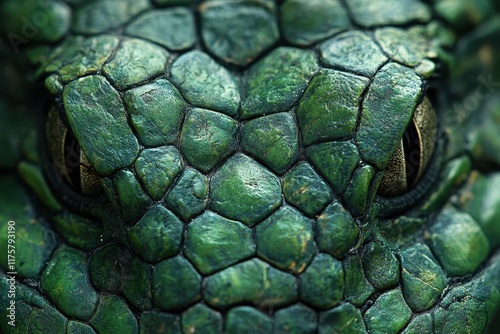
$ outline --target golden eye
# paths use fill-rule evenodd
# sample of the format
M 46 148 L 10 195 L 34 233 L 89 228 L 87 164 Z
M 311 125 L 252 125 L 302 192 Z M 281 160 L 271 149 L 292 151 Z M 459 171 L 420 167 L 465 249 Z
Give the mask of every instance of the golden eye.
M 403 194 L 410 190 L 420 179 L 422 175 L 426 170 L 428 166 L 435 149 L 435 141 L 437 126 L 437 120 L 435 112 L 429 99 L 426 96 L 421 103 L 417 106 L 412 120 L 407 128 L 403 137 L 398 147 L 391 158 L 382 178 L 378 190 L 378 194 L 385 197 L 395 197 Z
M 101 193 L 102 189 L 100 183 L 99 176 L 90 163 L 75 137 L 68 129 L 61 120 L 58 112 L 55 106 L 52 106 L 49 112 L 46 129 L 48 141 L 48 149 L 53 165 L 64 180 L 77 192 L 86 196 L 93 196 Z

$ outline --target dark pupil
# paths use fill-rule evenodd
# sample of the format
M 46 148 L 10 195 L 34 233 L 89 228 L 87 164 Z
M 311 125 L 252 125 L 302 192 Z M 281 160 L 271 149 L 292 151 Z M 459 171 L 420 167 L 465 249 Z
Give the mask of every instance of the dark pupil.
M 81 163 L 80 158 L 80 147 L 78 142 L 73 134 L 69 131 L 68 131 L 65 138 L 64 143 L 65 162 L 70 180 L 71 180 L 76 190 L 81 191 L 81 187 L 80 166 Z
M 421 151 L 419 138 L 416 126 L 414 122 L 412 121 L 406 130 L 403 139 L 403 144 L 406 164 L 406 168 L 407 182 L 409 188 L 417 181 L 418 173 L 420 165 L 420 161 Z

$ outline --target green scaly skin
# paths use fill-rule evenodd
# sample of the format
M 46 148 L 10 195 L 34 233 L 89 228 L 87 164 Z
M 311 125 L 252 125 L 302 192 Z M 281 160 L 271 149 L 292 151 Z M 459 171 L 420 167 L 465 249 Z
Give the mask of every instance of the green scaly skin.
M 10 0 L 1 4 L 3 43 L 1 49 L 3 83 L 0 87 L 0 333 L 482 333 L 498 312 L 500 301 L 500 113 L 497 53 L 500 25 L 495 2 L 485 1 L 449 1 L 285 0 L 211 0 L 132 0 L 60 1 Z M 431 98 L 439 118 L 435 153 L 426 173 L 414 187 L 397 198 L 387 199 L 377 195 L 378 184 L 418 105 L 426 94 Z M 84 196 L 60 176 L 61 165 L 50 158 L 46 127 L 49 108 L 54 108 L 77 140 L 98 175 L 101 191 L 97 196 Z M 15 265 L 8 267 L 8 221 L 15 221 Z M 9 298 L 9 273 L 15 269 L 15 298 Z M 15 300 L 15 327 L 9 325 L 9 304 Z M 64 165 L 75 173 L 69 160 Z

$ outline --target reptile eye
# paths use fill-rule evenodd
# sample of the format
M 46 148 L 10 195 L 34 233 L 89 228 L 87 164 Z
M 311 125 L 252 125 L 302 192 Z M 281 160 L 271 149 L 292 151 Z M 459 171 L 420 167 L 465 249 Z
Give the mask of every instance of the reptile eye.
M 92 166 L 89 161 L 72 132 L 67 128 L 61 120 L 57 109 L 53 106 L 49 111 L 47 124 L 46 128 L 48 141 L 48 148 L 51 159 L 58 172 L 62 177 L 71 187 L 74 190 L 80 194 L 87 196 L 91 196 L 96 195 L 102 192 L 98 174 Z
M 416 109 L 413 118 L 405 132 L 398 147 L 391 158 L 378 188 L 378 194 L 385 197 L 395 197 L 404 194 L 416 185 L 427 168 L 435 149 L 435 140 L 437 125 L 437 120 L 435 112 L 429 99 L 426 96 Z

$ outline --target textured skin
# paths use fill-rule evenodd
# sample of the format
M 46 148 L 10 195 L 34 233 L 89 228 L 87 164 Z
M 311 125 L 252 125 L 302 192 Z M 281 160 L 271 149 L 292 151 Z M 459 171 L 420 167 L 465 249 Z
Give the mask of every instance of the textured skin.
M 171 1 L 167 0 L 25 1 L 7 1 L 1 11 L 9 18 L 2 28 L 7 37 L 2 56 L 11 63 L 9 47 L 20 47 L 35 69 L 33 82 L 42 83 L 45 96 L 20 79 L 24 64 L 3 71 L 11 86 L 1 86 L 1 139 L 7 149 L 0 154 L 0 293 L 0 333 L 482 333 L 497 315 L 500 302 L 500 98 L 494 42 L 500 27 L 493 3 L 484 1 L 450 5 L 443 1 L 432 6 L 419 1 L 251 0 Z M 439 120 L 436 155 L 423 179 L 408 193 L 391 200 L 377 196 L 377 186 L 417 106 L 426 94 L 432 98 Z M 64 124 L 70 128 L 99 177 L 101 192 L 96 196 L 83 196 L 59 176 L 58 162 L 50 159 L 45 128 L 49 107 L 55 107 Z M 6 272 L 16 270 L 16 327 L 7 324 L 9 280 Z M 16 261 L 14 270 L 7 265 L 8 221 L 16 221 Z M 467 16 L 473 3 L 474 17 Z

